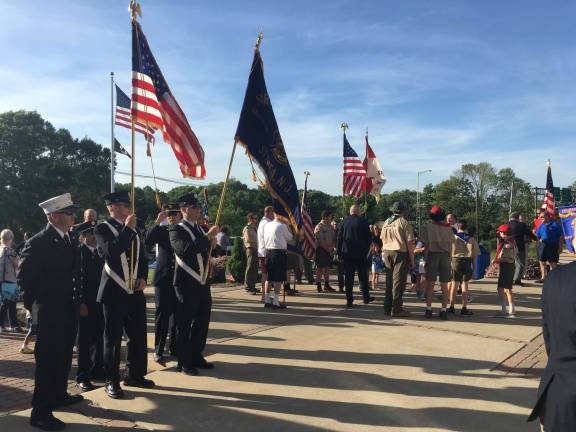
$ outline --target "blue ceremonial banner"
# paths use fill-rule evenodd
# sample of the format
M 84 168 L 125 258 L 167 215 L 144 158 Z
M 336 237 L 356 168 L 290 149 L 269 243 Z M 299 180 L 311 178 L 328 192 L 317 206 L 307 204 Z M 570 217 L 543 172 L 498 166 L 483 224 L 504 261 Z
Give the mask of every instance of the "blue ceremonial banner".
M 259 50 L 256 49 L 250 73 L 247 89 L 235 137 L 235 141 L 244 147 L 249 157 L 256 162 L 266 177 L 266 186 L 273 198 L 274 211 L 282 217 L 298 231 L 300 223 L 300 207 L 298 190 L 280 134 L 267 90 L 263 72 L 263 65 Z
M 576 253 L 576 240 L 575 236 L 576 226 L 576 205 L 571 206 L 566 206 L 558 208 L 560 219 L 562 225 L 564 236 L 566 246 L 569 252 Z

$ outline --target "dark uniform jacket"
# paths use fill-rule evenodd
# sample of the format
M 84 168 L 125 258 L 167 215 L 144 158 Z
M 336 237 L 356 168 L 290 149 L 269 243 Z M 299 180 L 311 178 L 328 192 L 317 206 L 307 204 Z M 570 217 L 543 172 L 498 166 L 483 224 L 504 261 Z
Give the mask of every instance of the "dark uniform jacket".
M 126 227 L 114 218 L 110 218 L 106 221 L 111 224 L 118 232 L 117 238 L 110 228 L 106 223 L 100 223 L 95 227 L 94 232 L 97 241 L 98 251 L 113 272 L 118 275 L 121 279 L 127 279 L 129 275 L 124 275 L 121 258 L 122 253 L 126 254 L 127 263 L 129 269 L 131 260 L 130 256 L 131 252 L 131 244 L 134 240 L 134 249 L 136 252 L 136 237 L 141 235 L 136 231 Z M 105 304 L 110 303 L 120 304 L 127 299 L 130 294 L 103 270 L 100 285 L 97 300 Z M 148 263 L 145 244 L 140 237 L 140 253 L 138 261 L 138 267 L 134 270 L 138 279 L 143 279 L 147 281 Z
M 27 242 L 22 251 L 17 281 L 23 293 L 24 305 L 30 311 L 35 300 L 41 307 L 45 305 L 58 308 L 78 299 L 79 261 L 79 252 L 78 245 L 75 240 L 71 237 L 71 246 L 67 245 L 64 240 L 52 225 L 48 224 L 46 228 L 38 233 Z
M 194 227 L 188 221 L 182 221 L 194 234 L 197 239 L 193 240 L 187 230 L 179 225 L 172 225 L 168 228 L 171 245 L 176 255 L 194 271 L 200 273 L 199 262 L 198 264 L 197 254 L 201 254 L 204 267 L 208 266 L 207 262 L 210 245 L 209 239 L 205 236 L 203 228 L 198 225 Z M 194 287 L 203 285 L 180 266 L 176 266 L 174 277 L 174 284 L 177 296 L 181 301 L 183 295 L 188 287 Z
M 369 251 L 372 238 L 368 223 L 366 219 L 357 215 L 352 215 L 343 221 L 338 231 L 337 238 L 337 254 L 346 259 L 366 259 L 367 255 Z
M 97 301 L 97 296 L 102 276 L 104 260 L 98 253 L 97 249 L 91 251 L 89 247 L 82 243 L 79 248 L 80 251 L 81 273 L 80 293 L 82 302 L 88 305 L 94 305 Z
M 576 298 L 576 261 L 567 265 L 561 266 L 550 272 L 544 284 L 542 296 L 543 333 L 548 359 L 547 365 L 540 382 L 536 405 L 528 420 L 533 420 L 540 415 L 544 414 L 544 427 L 547 432 L 555 432 L 576 431 Z
M 145 241 L 147 248 L 151 248 L 156 244 L 158 248 L 157 253 L 156 267 L 152 285 L 158 288 L 173 287 L 175 261 L 173 249 L 170 242 L 170 238 L 168 230 L 168 226 L 155 225 L 146 231 Z
M 517 220 L 510 220 L 508 223 L 510 231 L 510 235 L 514 238 L 519 252 L 525 251 L 525 242 L 527 237 L 534 241 L 538 240 L 536 236 L 532 233 L 525 223 Z

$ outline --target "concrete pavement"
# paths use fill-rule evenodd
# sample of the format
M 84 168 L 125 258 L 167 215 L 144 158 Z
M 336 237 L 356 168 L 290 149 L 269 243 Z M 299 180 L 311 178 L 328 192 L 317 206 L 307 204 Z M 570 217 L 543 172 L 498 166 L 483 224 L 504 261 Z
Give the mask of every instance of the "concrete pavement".
M 300 296 L 287 298 L 289 309 L 277 312 L 262 309 L 258 296 L 250 296 L 238 287 L 215 288 L 213 313 L 208 350 L 216 368 L 197 377 L 189 377 L 175 372 L 173 361 L 164 369 L 150 362 L 152 373 L 148 376 L 158 384 L 153 390 L 127 389 L 126 400 L 112 400 L 100 389 L 85 394 L 88 401 L 56 415 L 69 423 L 69 430 L 86 431 L 108 429 L 235 431 L 408 431 L 538 431 L 537 425 L 524 423 L 536 395 L 538 369 L 527 375 L 522 368 L 498 366 L 516 357 L 539 338 L 540 328 L 539 298 L 542 286 L 534 285 L 517 289 L 518 318 L 513 320 L 491 317 L 499 309 L 494 278 L 472 283 L 475 300 L 469 308 L 476 314 L 466 318 L 456 316 L 446 322 L 437 319 L 428 320 L 423 317 L 423 304 L 410 293 L 406 295 L 406 307 L 416 315 L 408 319 L 393 319 L 383 316 L 381 291 L 376 291 L 377 303 L 346 310 L 343 294 L 316 294 L 314 286 L 299 286 Z M 27 430 L 27 410 L 0 417 L 1 430 Z M 153 346 L 153 313 L 149 309 L 149 346 Z

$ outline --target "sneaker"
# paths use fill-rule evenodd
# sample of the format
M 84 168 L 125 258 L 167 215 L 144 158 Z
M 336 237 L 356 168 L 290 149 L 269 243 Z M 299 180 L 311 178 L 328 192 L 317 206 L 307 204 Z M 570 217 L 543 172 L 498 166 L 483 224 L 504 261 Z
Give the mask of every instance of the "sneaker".
M 442 320 L 447 320 L 448 318 L 447 311 L 440 311 L 438 317 Z
M 31 348 L 27 346 L 22 346 L 19 351 L 22 354 L 34 354 L 34 349 Z
M 453 314 L 455 314 L 455 308 L 452 304 L 448 309 L 448 311 L 447 309 L 448 313 Z
M 327 292 L 335 292 L 335 291 L 329 284 L 325 284 L 324 287 L 324 291 Z
M 505 318 L 516 318 L 516 314 L 514 313 L 510 313 L 506 314 Z
M 426 309 L 425 312 L 425 317 L 429 319 L 432 318 L 433 312 L 431 309 Z
M 474 315 L 474 313 L 470 311 L 466 308 L 462 308 L 460 314 L 460 315 L 465 316 L 470 316 Z

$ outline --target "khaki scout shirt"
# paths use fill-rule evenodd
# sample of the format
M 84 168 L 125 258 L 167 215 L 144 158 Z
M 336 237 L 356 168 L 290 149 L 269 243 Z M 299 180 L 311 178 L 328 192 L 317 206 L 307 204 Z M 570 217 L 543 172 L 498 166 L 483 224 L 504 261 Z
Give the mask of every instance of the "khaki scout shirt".
M 499 262 L 506 263 L 514 263 L 516 258 L 517 252 L 517 248 L 515 243 L 505 241 L 501 248 L 499 256 L 497 258 Z
M 336 234 L 330 223 L 328 223 L 322 220 L 316 226 L 314 230 L 316 241 L 316 247 L 321 247 L 330 253 L 335 246 L 336 240 Z
M 382 227 L 380 236 L 383 243 L 382 249 L 391 251 L 408 252 L 408 243 L 412 243 L 415 240 L 412 226 L 408 222 L 404 217 L 399 217 L 390 223 L 389 220 L 385 221 Z
M 258 243 L 257 228 L 249 224 L 244 227 L 242 235 L 243 239 L 244 245 L 246 249 L 251 248 L 258 249 Z
M 474 237 L 469 238 L 468 242 L 466 242 L 456 235 L 454 241 L 452 248 L 452 256 L 459 258 L 472 258 L 478 256 L 481 252 L 478 243 Z
M 432 223 L 430 223 L 423 228 L 420 240 L 422 241 L 429 252 L 446 252 L 451 253 L 453 244 L 455 237 L 451 227 Z

